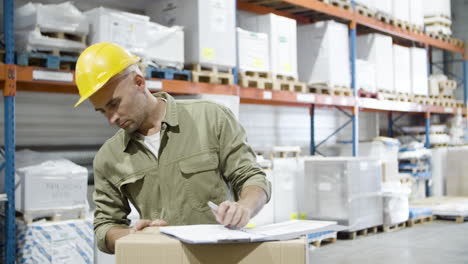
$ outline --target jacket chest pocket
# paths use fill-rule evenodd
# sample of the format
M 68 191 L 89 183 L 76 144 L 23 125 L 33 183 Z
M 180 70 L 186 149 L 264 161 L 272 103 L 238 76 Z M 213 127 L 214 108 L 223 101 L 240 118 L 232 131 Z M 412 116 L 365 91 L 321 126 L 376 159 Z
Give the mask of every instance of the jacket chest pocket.
M 219 170 L 219 161 L 216 152 L 209 152 L 190 157 L 179 161 L 179 166 L 189 201 L 194 209 L 204 211 L 209 209 L 207 202 L 211 200 L 216 203 L 223 202 L 226 198 L 226 185 L 223 180 Z

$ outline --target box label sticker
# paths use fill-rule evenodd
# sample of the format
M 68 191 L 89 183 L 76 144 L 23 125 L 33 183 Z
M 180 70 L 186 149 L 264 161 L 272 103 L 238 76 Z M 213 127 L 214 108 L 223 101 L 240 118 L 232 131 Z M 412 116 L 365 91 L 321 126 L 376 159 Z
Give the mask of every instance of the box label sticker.
M 73 73 L 69 72 L 46 71 L 43 70 L 33 70 L 33 80 L 49 81 L 64 82 L 73 83 Z
M 202 57 L 203 59 L 212 60 L 215 58 L 215 50 L 212 48 L 203 48 L 202 51 Z
M 263 59 L 259 58 L 255 58 L 253 62 L 253 67 L 259 69 L 264 69 L 265 66 L 264 61 Z
M 333 102 L 332 98 L 330 97 L 326 97 L 324 101 L 325 104 L 332 104 Z

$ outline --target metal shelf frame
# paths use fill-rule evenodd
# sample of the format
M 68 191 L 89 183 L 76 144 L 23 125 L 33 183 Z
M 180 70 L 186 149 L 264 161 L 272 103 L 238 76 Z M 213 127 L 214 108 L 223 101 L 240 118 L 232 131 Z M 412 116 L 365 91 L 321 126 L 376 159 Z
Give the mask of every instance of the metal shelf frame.
M 237 0 L 237 10 L 243 10 L 260 14 L 274 13 L 283 16 L 295 19 L 298 23 L 312 23 L 316 19 L 303 14 L 312 13 L 344 21 L 349 24 L 350 43 L 351 87 L 353 91 L 353 96 L 337 96 L 318 94 L 307 94 L 284 91 L 263 90 L 252 88 L 241 87 L 237 85 L 218 85 L 171 80 L 151 79 L 153 91 L 163 91 L 175 94 L 214 94 L 239 95 L 241 103 L 279 105 L 308 107 L 310 111 L 311 138 L 310 143 L 311 154 L 320 153 L 317 149 L 325 141 L 315 144 L 315 127 L 314 116 L 316 107 L 335 107 L 351 118 L 327 138 L 330 138 L 340 130 L 352 123 L 352 131 L 353 155 L 358 156 L 358 139 L 359 111 L 389 112 L 389 135 L 393 135 L 393 128 L 398 119 L 393 119 L 393 114 L 399 112 L 408 112 L 424 114 L 426 130 L 426 147 L 430 146 L 429 138 L 430 118 L 431 114 L 448 114 L 467 113 L 467 60 L 465 48 L 460 47 L 423 35 L 412 33 L 359 14 L 355 10 L 355 0 L 351 1 L 352 7 L 350 11 L 327 4 L 318 0 L 295 0 L 255 1 Z M 465 108 L 422 105 L 413 103 L 381 100 L 370 98 L 358 98 L 356 84 L 356 34 L 361 28 L 393 36 L 398 39 L 421 44 L 427 48 L 429 57 L 431 47 L 462 54 L 463 58 L 457 61 L 463 63 L 463 77 L 459 81 L 463 82 Z M 52 80 L 40 80 L 32 77 L 36 70 L 50 71 L 42 68 L 18 66 L 14 64 L 14 0 L 3 0 L 3 6 L 4 14 L 3 18 L 5 49 L 5 64 L 0 64 L 0 86 L 3 90 L 4 99 L 5 141 L 5 163 L 0 164 L 0 170 L 5 170 L 6 217 L 5 240 L 5 259 L 4 263 L 11 264 L 15 263 L 16 236 L 14 183 L 15 159 L 15 98 L 17 90 L 44 92 L 78 94 L 73 78 L 68 82 Z M 262 3 L 274 2 L 280 4 L 278 8 L 265 7 Z M 73 72 L 53 70 L 54 73 L 73 74 Z M 239 69 L 237 61 L 234 73 Z M 293 10 L 305 12 L 300 14 Z

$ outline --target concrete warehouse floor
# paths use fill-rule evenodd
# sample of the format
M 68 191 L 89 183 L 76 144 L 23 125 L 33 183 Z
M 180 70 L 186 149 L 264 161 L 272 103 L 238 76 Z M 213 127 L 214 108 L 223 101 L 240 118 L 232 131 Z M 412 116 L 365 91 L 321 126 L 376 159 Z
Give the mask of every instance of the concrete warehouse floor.
M 457 224 L 453 221 L 434 221 L 436 222 L 420 225 L 389 233 L 379 233 L 371 235 L 359 237 L 355 240 L 339 240 L 334 243 L 310 251 L 310 264 L 363 264 L 367 263 L 371 264 L 400 264 L 407 263 L 416 264 L 420 263 L 425 264 L 468 264 L 468 222 L 461 224 Z

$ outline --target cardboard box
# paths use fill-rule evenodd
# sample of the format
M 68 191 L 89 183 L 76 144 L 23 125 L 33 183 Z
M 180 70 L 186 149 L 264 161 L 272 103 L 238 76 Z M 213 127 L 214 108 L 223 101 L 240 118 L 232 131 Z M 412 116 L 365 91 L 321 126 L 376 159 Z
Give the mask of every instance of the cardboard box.
M 239 70 L 242 72 L 248 71 L 265 72 L 270 72 L 269 50 L 269 46 L 268 35 L 264 33 L 260 33 L 248 31 L 244 30 L 240 28 L 237 28 L 238 42 Z
M 410 47 L 410 63 L 411 71 L 410 69 L 411 83 L 412 93 L 416 95 L 422 95 L 429 96 L 428 78 L 427 55 L 425 48 Z
M 296 20 L 272 14 L 250 17 L 240 21 L 241 27 L 251 31 L 266 33 L 269 37 L 269 49 L 271 70 L 273 74 L 290 76 L 296 78 L 298 74 L 297 57 L 297 27 Z
M 405 93 L 409 94 L 412 90 L 411 85 L 411 77 L 410 73 L 411 67 L 410 50 L 409 48 L 394 44 L 393 46 L 394 80 L 394 91 L 398 93 Z
M 404 21 L 409 22 L 410 18 L 409 0 L 393 0 L 392 3 L 392 14 L 395 19 Z
M 123 237 L 116 242 L 116 264 L 139 264 L 162 263 L 178 264 L 187 263 L 195 264 L 199 263 L 208 264 L 222 263 L 227 264 L 235 263 L 246 264 L 268 263 L 277 264 L 304 264 L 308 263 L 308 255 L 309 251 L 307 242 L 305 238 L 288 241 L 281 241 L 257 243 L 217 244 L 189 244 L 183 243 L 178 240 L 159 233 L 159 228 L 155 227 L 151 228 L 147 228 L 143 231 Z
M 298 27 L 298 50 L 301 55 L 298 59 L 299 63 L 299 71 L 300 79 L 308 84 L 321 83 L 326 83 L 329 87 L 338 86 L 343 86 L 350 87 L 351 79 L 349 53 L 349 45 L 348 26 L 344 24 L 330 20 L 328 21 L 323 21 L 308 25 L 303 25 Z
M 148 25 L 147 46 L 145 56 L 150 60 L 154 61 L 158 65 L 171 67 L 179 69 L 183 69 L 184 63 L 184 35 L 183 28 L 178 26 L 168 27 L 156 23 L 150 22 Z
M 421 0 L 409 0 L 409 5 L 410 15 L 409 19 L 410 19 L 409 23 L 422 27 L 420 28 L 424 27 L 424 12 L 423 1 Z
M 164 25 L 169 26 L 179 25 L 184 27 L 185 37 L 185 62 L 189 64 L 194 64 L 199 63 L 207 66 L 212 65 L 231 68 L 236 66 L 236 42 L 235 1 L 229 0 L 192 0 L 190 1 L 168 0 L 166 1 L 153 1 L 148 5 L 146 12 L 153 20 Z

